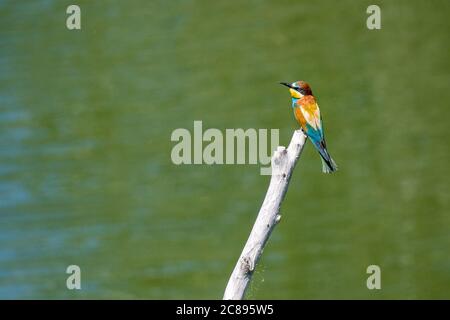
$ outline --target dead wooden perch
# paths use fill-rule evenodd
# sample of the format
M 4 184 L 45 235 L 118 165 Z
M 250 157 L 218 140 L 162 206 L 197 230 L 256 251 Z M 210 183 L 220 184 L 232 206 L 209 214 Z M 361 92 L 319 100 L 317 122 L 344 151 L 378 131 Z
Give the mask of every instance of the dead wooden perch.
M 275 225 L 279 222 L 281 217 L 279 213 L 280 207 L 286 193 L 291 176 L 306 141 L 306 137 L 301 130 L 296 130 L 287 149 L 281 146 L 277 148 L 271 161 L 272 173 L 269 187 L 262 205 L 248 239 L 228 282 L 223 299 L 226 300 L 238 300 L 242 299 L 249 284 L 256 265 L 263 251 L 265 245 Z

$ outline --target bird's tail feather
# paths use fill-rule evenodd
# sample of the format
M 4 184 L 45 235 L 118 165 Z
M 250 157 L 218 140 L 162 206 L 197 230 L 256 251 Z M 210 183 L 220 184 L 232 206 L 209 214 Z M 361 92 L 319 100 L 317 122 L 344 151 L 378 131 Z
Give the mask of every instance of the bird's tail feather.
M 338 169 L 337 165 L 328 152 L 325 148 L 321 150 L 323 152 L 319 152 L 322 162 L 322 172 L 327 173 L 331 173 L 337 171 Z
M 321 157 L 322 163 L 322 171 L 325 173 L 331 173 L 337 171 L 338 169 L 337 165 L 328 152 L 325 144 L 324 140 L 320 141 L 321 142 L 316 142 L 312 140 L 313 143 L 319 153 Z
M 322 172 L 326 173 L 330 173 L 334 172 L 338 170 L 338 168 L 336 164 L 332 158 L 330 156 L 330 161 L 326 160 L 322 157 L 321 156 L 322 164 Z

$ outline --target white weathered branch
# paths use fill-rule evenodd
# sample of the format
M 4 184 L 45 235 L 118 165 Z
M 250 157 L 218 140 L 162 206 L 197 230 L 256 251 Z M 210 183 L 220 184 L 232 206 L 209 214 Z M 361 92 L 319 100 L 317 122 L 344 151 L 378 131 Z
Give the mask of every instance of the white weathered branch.
M 287 149 L 279 145 L 272 158 L 272 173 L 269 187 L 262 205 L 251 232 L 238 261 L 232 273 L 226 288 L 223 299 L 239 300 L 243 298 L 246 290 L 251 278 L 256 265 L 261 255 L 265 245 L 274 227 L 279 221 L 281 217 L 279 213 L 280 207 L 286 193 L 291 176 L 304 145 L 306 141 L 306 137 L 301 130 L 296 130 L 293 135 L 290 143 Z

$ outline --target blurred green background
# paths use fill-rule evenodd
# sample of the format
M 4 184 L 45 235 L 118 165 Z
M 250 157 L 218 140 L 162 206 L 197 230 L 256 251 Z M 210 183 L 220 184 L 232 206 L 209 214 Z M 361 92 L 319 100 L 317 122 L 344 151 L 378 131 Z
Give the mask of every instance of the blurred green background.
M 322 175 L 320 160 L 309 142 L 294 173 L 282 210 L 283 218 L 271 237 L 248 293 L 248 299 L 385 298 L 450 298 L 449 136 L 450 72 L 450 1 L 437 1 L 261 1 L 75 1 L 81 7 L 82 30 L 66 30 L 66 7 L 74 1 L 0 1 L 0 8 L 0 298 L 135 298 L 168 299 L 221 298 L 230 274 L 246 240 L 268 186 L 269 177 L 259 175 L 259 165 L 174 165 L 170 160 L 172 131 L 177 128 L 193 129 L 193 120 L 202 120 L 205 128 L 280 128 L 280 144 L 287 145 L 296 126 L 290 106 L 289 93 L 276 82 L 304 79 L 310 83 L 322 109 L 330 152 L 341 168 L 337 175 Z M 66 287 L 66 267 L 72 263 L 82 267 L 82 291 L 69 291 Z M 377 3 L 382 9 L 382 30 L 369 31 L 366 27 L 366 7 Z M 366 286 L 366 268 L 373 263 L 382 269 L 382 290 L 369 291 Z

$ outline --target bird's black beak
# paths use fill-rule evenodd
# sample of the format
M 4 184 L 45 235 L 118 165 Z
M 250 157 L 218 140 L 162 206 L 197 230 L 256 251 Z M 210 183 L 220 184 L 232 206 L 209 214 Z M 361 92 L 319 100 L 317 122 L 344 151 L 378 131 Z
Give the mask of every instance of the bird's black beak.
M 292 88 L 291 84 L 284 82 L 280 82 L 280 84 L 288 87 L 292 89 Z

